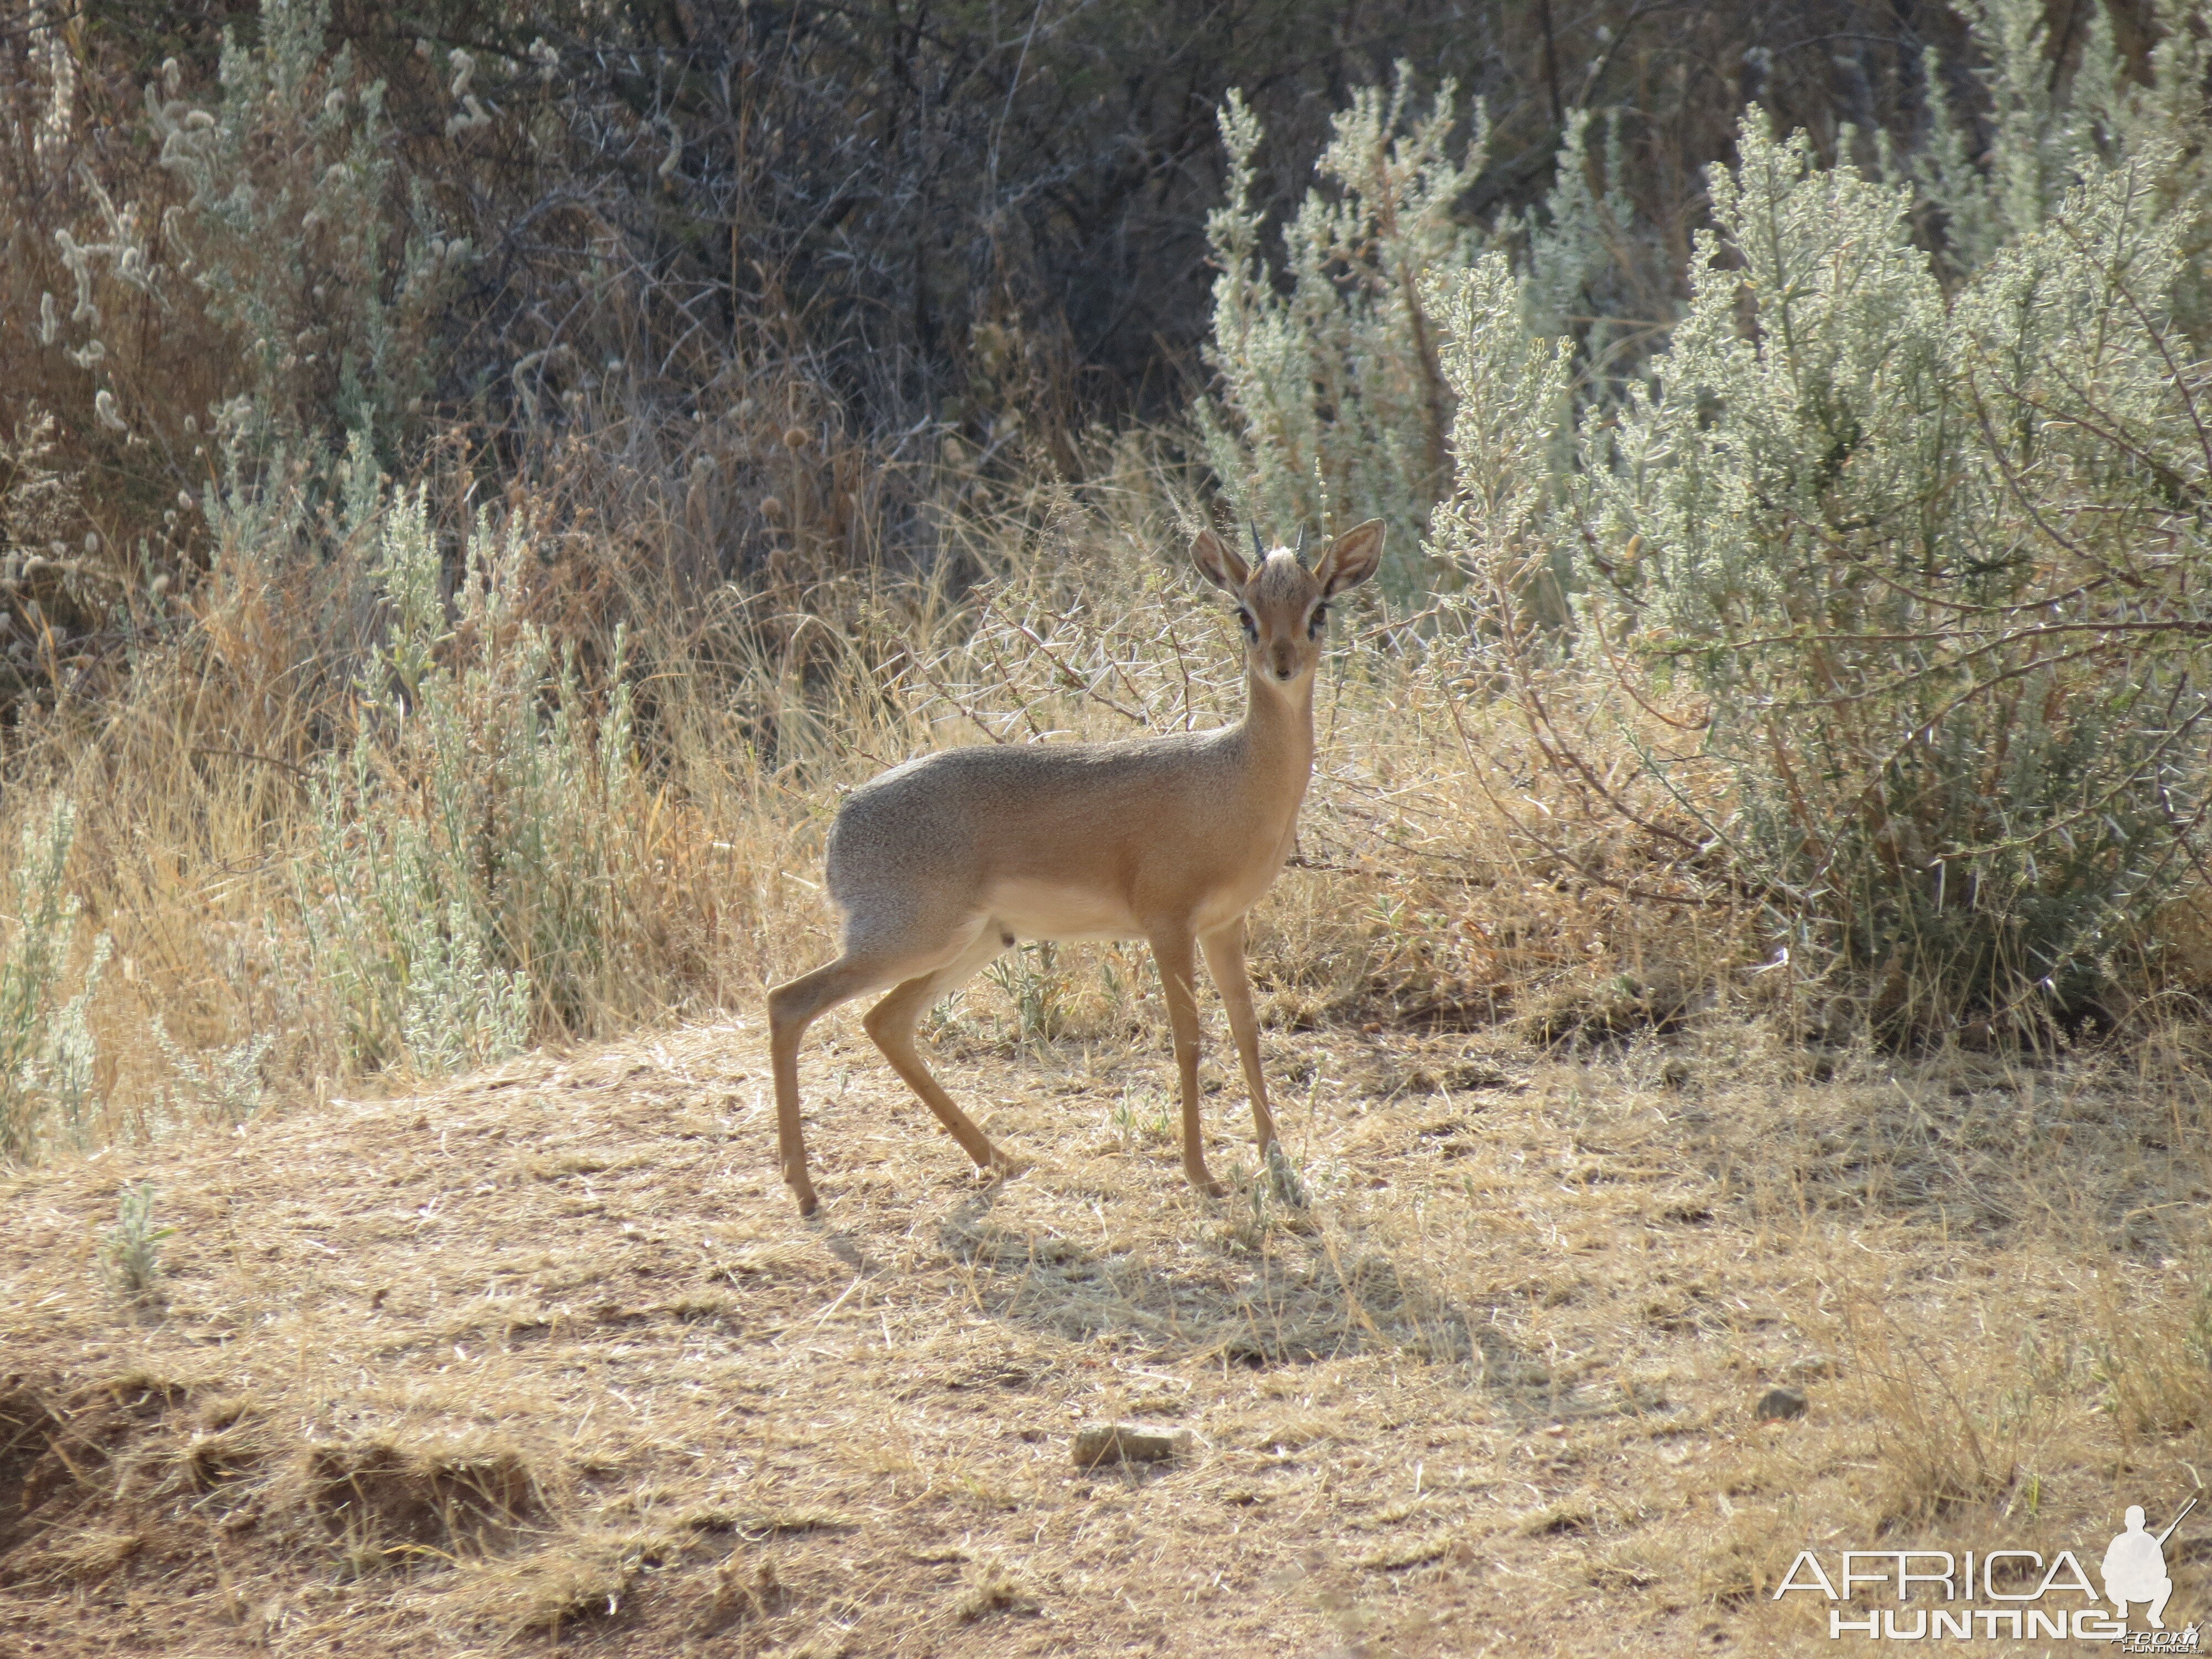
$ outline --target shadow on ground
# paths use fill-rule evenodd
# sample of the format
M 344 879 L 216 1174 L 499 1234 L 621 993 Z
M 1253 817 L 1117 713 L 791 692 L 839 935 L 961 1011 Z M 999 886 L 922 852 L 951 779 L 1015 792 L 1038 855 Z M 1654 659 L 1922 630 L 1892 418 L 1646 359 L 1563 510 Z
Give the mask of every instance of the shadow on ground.
M 1068 1341 L 1113 1337 L 1158 1364 L 1195 1360 L 1262 1370 L 1380 1352 L 1428 1363 L 1470 1364 L 1480 1384 L 1510 1397 L 1548 1396 L 1551 1379 L 1545 1364 L 1517 1350 L 1486 1309 L 1459 1303 L 1322 1206 L 1256 1213 L 1247 1194 L 1226 1200 L 1237 1220 L 1196 1232 L 1169 1262 L 1143 1248 L 1101 1253 L 1052 1228 L 1003 1214 L 994 1189 L 965 1199 L 939 1226 L 940 1247 L 977 1272 L 986 1308 L 1011 1324 Z

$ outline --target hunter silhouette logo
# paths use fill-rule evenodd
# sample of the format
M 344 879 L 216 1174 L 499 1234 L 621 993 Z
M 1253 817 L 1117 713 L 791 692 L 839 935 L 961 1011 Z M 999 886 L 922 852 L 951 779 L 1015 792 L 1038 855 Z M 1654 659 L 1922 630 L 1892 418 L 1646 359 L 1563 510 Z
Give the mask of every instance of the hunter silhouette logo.
M 2163 1613 L 2173 1587 L 2166 1568 L 2162 1547 L 2197 1501 L 2192 1498 L 2160 1533 L 2153 1535 L 2146 1530 L 2144 1509 L 2132 1505 L 2124 1512 L 2124 1530 L 2112 1539 L 2102 1561 L 2102 1576 L 2107 1597 L 2123 1621 L 2127 1620 L 2130 1603 L 2146 1603 L 2148 1621 L 2154 1631 L 2164 1631 Z

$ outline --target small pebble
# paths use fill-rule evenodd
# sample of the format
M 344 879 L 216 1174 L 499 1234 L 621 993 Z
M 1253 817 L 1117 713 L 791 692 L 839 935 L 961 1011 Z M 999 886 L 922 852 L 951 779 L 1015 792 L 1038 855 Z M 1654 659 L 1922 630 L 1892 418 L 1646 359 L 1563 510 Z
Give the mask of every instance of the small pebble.
M 1762 1422 L 1791 1419 L 1803 1416 L 1808 1409 L 1808 1398 L 1802 1390 L 1784 1386 L 1776 1386 L 1769 1389 L 1760 1396 L 1754 1408 L 1755 1418 Z

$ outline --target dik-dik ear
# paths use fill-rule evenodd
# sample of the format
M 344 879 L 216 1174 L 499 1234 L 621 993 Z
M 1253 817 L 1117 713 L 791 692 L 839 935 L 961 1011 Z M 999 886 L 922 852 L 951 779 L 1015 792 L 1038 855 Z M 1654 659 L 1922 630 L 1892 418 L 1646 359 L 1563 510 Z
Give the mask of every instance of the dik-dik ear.
M 1366 521 L 1336 538 L 1316 564 L 1313 574 L 1321 586 L 1324 598 L 1332 597 L 1370 578 L 1379 566 L 1386 524 L 1379 518 Z
M 1212 584 L 1233 594 L 1241 594 L 1250 576 L 1249 566 L 1210 528 L 1200 531 L 1192 544 L 1192 559 L 1202 574 Z

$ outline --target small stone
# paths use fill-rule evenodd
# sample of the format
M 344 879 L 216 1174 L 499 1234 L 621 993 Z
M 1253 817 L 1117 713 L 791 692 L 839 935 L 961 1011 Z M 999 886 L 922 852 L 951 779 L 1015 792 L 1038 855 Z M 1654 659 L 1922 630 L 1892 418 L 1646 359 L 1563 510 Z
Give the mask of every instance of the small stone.
M 1762 1422 L 1781 1421 L 1802 1417 L 1808 1412 L 1808 1404 L 1806 1394 L 1796 1389 L 1778 1385 L 1768 1389 L 1758 1401 L 1753 1411 L 1756 1419 Z
M 1091 1468 L 1105 1463 L 1168 1462 L 1187 1453 L 1191 1439 L 1188 1430 L 1168 1431 L 1146 1430 L 1122 1423 L 1087 1425 L 1077 1432 L 1073 1447 L 1073 1462 L 1080 1468 Z

